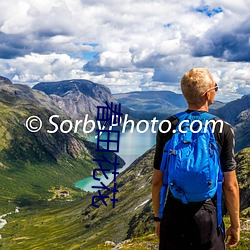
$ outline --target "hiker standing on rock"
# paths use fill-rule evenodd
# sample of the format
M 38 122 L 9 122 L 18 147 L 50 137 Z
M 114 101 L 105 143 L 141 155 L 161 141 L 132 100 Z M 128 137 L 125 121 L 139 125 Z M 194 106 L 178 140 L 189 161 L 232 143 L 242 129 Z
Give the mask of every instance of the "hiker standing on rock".
M 181 88 L 189 108 L 184 112 L 169 117 L 157 134 L 152 185 L 152 197 L 154 209 L 154 216 L 156 233 L 160 241 L 159 250 L 185 250 L 189 249 L 206 250 L 221 250 L 236 246 L 240 238 L 239 205 L 239 189 L 236 177 L 236 163 L 234 157 L 234 133 L 232 127 L 227 123 L 208 112 L 208 106 L 213 103 L 218 86 L 207 69 L 201 68 L 195 68 L 185 73 L 181 81 Z M 230 227 L 225 232 L 221 209 L 222 192 L 231 223 Z M 169 121 L 172 128 L 168 131 Z

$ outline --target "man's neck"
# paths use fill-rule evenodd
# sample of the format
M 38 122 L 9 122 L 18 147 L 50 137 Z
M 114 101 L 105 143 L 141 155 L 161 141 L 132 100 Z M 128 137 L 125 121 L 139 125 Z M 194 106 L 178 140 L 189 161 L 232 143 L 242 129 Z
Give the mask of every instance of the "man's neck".
M 202 105 L 192 104 L 188 103 L 188 109 L 191 110 L 204 111 L 208 112 L 208 104 L 206 103 Z

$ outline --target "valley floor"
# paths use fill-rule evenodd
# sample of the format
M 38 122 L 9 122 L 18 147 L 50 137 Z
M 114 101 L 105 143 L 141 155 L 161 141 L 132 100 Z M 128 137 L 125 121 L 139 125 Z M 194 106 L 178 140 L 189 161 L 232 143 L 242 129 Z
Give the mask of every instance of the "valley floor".
M 91 238 L 95 236 L 95 232 L 91 232 L 91 228 L 87 230 L 85 225 L 82 221 L 82 208 L 88 204 L 90 196 L 89 198 L 87 194 L 83 200 L 79 198 L 74 201 L 57 200 L 36 206 L 26 207 L 21 208 L 19 213 L 14 213 L 10 214 L 5 217 L 8 223 L 0 230 L 2 237 L 0 240 L 0 249 L 9 250 L 15 249 L 16 250 L 32 250 L 42 250 L 44 249 L 59 250 L 87 249 L 92 250 L 118 249 L 125 250 L 139 250 L 158 249 L 158 241 L 154 233 L 149 231 L 147 235 L 123 241 L 115 245 L 105 244 L 105 241 L 99 244 L 93 244 L 92 248 L 90 245 Z M 250 220 L 245 217 L 242 221 L 241 241 L 235 250 L 245 250 L 250 248 Z M 229 222 L 229 218 L 224 218 L 227 226 Z M 88 241 L 88 247 L 85 246 Z

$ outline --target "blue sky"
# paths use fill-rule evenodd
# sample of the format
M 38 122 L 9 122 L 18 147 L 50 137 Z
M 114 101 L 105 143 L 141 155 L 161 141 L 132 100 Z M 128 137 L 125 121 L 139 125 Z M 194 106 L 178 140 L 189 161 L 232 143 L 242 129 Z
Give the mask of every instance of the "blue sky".
M 246 0 L 207 1 L 145 0 L 130 1 L 106 0 L 101 1 L 91 0 L 9 0 L 0 2 L 0 75 L 10 78 L 15 83 L 27 84 L 31 86 L 42 81 L 53 81 L 77 78 L 86 79 L 106 85 L 114 93 L 145 90 L 171 90 L 180 93 L 180 79 L 187 70 L 194 67 L 207 67 L 220 87 L 218 99 L 224 101 L 229 101 L 240 97 L 244 94 L 250 94 L 250 2 Z

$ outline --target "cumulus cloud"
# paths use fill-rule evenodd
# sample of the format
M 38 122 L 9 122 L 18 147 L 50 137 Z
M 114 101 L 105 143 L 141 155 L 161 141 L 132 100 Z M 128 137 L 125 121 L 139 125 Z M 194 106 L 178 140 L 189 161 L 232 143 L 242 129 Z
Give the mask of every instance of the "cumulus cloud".
M 34 53 L 29 54 L 31 55 L 25 55 L 24 57 L 20 57 L 13 59 L 7 61 L 3 59 L 0 59 L 1 66 L 1 70 L 2 74 L 6 75 L 10 75 L 14 83 L 22 83 L 27 84 L 31 86 L 38 82 L 43 81 L 55 81 L 64 79 L 75 78 L 75 71 L 81 69 L 82 65 L 86 63 L 86 61 L 70 57 L 69 55 L 65 54 L 58 54 L 54 53 L 46 55 L 42 55 Z
M 171 90 L 180 91 L 179 82 L 184 72 L 193 67 L 207 67 L 218 81 L 222 90 L 229 94 L 223 95 L 219 93 L 217 97 L 228 100 L 249 92 L 250 24 L 249 1 L 245 0 L 234 1 L 210 0 L 196 0 L 180 2 L 173 0 L 166 1 L 162 0 L 140 0 L 132 2 L 128 0 L 120 1 L 111 0 L 107 1 L 83 0 L 10 0 L 0 2 L 0 48 L 1 74 L 6 76 L 17 82 L 32 84 L 36 82 L 48 80 L 59 80 L 73 78 L 83 78 L 107 85 L 114 92 L 125 92 L 133 90 Z

